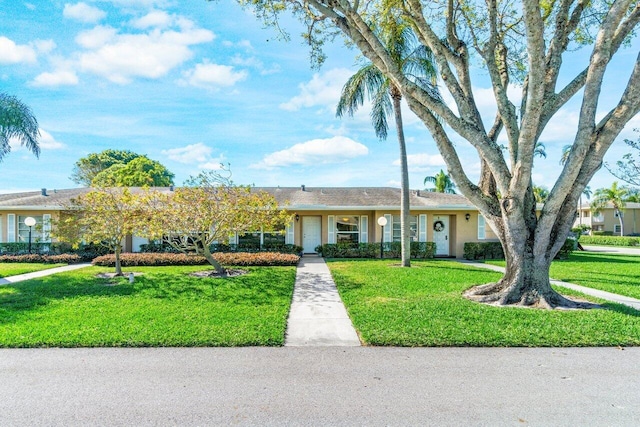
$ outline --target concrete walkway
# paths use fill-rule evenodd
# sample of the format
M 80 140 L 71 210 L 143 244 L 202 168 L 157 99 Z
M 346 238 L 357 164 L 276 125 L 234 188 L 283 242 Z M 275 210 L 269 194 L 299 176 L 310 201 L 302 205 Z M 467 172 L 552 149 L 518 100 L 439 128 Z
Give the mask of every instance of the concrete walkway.
M 79 269 L 87 267 L 92 265 L 89 263 L 83 263 L 79 264 L 75 264 L 64 266 L 52 268 L 35 272 L 1 278 L 0 279 L 0 285 L 4 285 L 47 276 L 62 272 L 70 271 Z
M 640 256 L 640 248 L 634 247 L 625 247 L 603 246 L 587 245 L 583 245 L 586 252 L 596 252 L 614 254 L 629 255 L 633 255 Z
M 561 286 L 581 292 L 585 294 L 616 303 L 625 305 L 640 311 L 640 300 L 608 292 L 586 287 L 579 285 L 562 281 L 551 279 L 551 283 L 555 285 Z M 504 267 L 497 266 L 483 263 L 463 260 L 460 260 L 459 262 L 481 268 L 493 270 L 499 272 L 504 273 Z
M 334 282 L 323 258 L 314 256 L 301 258 L 297 271 L 294 293 L 288 321 L 285 346 L 360 346 L 360 341 L 343 304 L 341 300 Z

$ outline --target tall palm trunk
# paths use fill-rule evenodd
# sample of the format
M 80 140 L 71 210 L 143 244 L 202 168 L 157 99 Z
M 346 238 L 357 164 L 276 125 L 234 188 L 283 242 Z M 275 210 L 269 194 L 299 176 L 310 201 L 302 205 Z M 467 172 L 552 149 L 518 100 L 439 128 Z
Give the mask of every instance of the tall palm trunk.
M 410 237 L 409 214 L 410 209 L 409 196 L 409 184 L 408 169 L 406 149 L 403 127 L 401 109 L 401 103 L 402 95 L 397 87 L 392 86 L 390 90 L 393 101 L 393 106 L 395 117 L 396 127 L 400 152 L 401 174 L 401 265 L 404 267 L 410 267 Z

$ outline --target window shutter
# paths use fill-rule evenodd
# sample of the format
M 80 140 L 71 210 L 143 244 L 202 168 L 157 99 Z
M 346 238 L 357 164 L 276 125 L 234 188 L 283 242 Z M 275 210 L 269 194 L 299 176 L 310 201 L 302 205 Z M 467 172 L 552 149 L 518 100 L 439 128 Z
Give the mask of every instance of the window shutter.
M 419 217 L 418 232 L 419 242 L 426 242 L 427 240 L 427 215 L 425 214 L 420 214 Z
M 387 224 L 384 228 L 383 238 L 384 242 L 391 242 L 392 240 L 393 220 L 393 216 L 390 214 L 384 214 L 384 216 L 387 220 Z
M 2 243 L 4 242 L 3 237 L 3 229 L 2 220 L 2 216 L 0 216 L 0 243 Z M 0 251 L 1 253 L 1 249 Z
M 16 241 L 16 231 L 15 214 L 8 214 L 7 217 L 7 242 L 11 243 Z
M 333 245 L 336 241 L 335 234 L 335 216 L 333 215 L 328 215 L 328 243 Z
M 360 217 L 360 242 L 363 243 L 368 243 L 368 216 L 365 215 Z
M 294 224 L 292 221 L 291 223 L 287 225 L 286 229 L 285 244 L 294 244 Z
M 42 233 L 42 241 L 47 243 L 51 242 L 51 215 L 49 214 L 44 214 L 43 216 Z
M 478 214 L 478 240 L 483 240 L 486 238 L 485 229 L 485 221 L 484 217 L 480 214 Z

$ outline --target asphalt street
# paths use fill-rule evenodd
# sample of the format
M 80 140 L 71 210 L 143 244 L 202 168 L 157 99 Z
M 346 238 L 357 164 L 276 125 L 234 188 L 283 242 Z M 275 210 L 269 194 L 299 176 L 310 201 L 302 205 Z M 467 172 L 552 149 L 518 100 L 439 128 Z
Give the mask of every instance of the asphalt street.
M 285 347 L 281 348 L 135 348 L 69 349 L 0 349 L 0 426 L 151 425 L 369 426 L 640 426 L 640 348 L 387 348 L 353 347 Z

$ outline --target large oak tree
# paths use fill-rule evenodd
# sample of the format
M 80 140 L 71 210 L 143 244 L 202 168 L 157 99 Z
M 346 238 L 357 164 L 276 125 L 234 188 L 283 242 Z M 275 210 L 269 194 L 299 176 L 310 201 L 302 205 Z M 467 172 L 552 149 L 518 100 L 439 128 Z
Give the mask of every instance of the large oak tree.
M 578 305 L 556 293 L 549 284 L 550 263 L 565 241 L 574 219 L 578 198 L 602 163 L 604 155 L 626 124 L 640 110 L 640 59 L 636 59 L 632 70 L 616 70 L 619 76 L 631 74 L 617 105 L 605 112 L 598 109 L 605 74 L 613 57 L 632 36 L 640 18 L 640 4 L 635 0 L 468 1 L 452 0 L 429 2 L 412 0 L 239 0 L 242 4 L 252 6 L 258 15 L 273 25 L 283 10 L 292 11 L 309 25 L 306 37 L 312 42 L 314 58 L 323 58 L 318 53 L 323 41 L 340 33 L 398 87 L 412 110 L 427 126 L 460 192 L 476 206 L 500 239 L 506 256 L 506 274 L 498 282 L 477 287 L 467 292 L 469 298 L 487 303 L 549 307 Z M 531 177 L 535 149 L 541 134 L 549 122 L 571 99 L 580 103 L 579 120 L 568 159 L 541 210 L 537 213 Z M 454 106 L 417 84 L 399 66 L 375 30 L 377 22 L 389 13 L 397 14 L 412 26 L 419 41 L 434 53 L 442 85 L 439 91 L 448 93 Z M 486 127 L 473 94 L 472 66 L 480 68 L 491 80 L 497 111 L 493 125 Z M 460 135 L 477 151 L 482 167 L 480 181 L 473 182 L 461 161 L 453 140 Z M 575 72 L 565 65 L 566 53 L 580 45 L 590 51 L 590 59 L 584 68 Z M 521 86 L 521 100 L 518 105 L 508 97 L 507 90 L 513 83 Z M 502 131 L 506 135 L 508 153 L 504 154 L 498 138 Z

